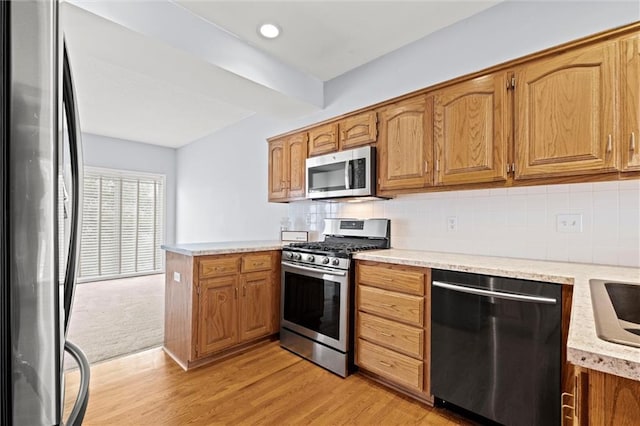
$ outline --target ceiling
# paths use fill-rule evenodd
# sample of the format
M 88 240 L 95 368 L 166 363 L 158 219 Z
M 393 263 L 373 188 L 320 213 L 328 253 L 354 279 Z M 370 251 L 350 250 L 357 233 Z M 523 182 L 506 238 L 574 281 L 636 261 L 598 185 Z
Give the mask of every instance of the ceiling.
M 171 147 L 180 147 L 257 113 L 266 114 L 286 119 L 304 116 L 323 107 L 323 83 L 361 65 L 494 5 L 499 1 L 230 1 L 159 0 L 142 2 L 122 1 L 117 2 L 70 0 L 61 5 L 61 21 L 69 51 L 77 89 L 82 131 L 91 133 Z M 274 22 L 282 28 L 282 35 L 274 40 L 262 39 L 257 33 L 257 26 L 267 21 Z

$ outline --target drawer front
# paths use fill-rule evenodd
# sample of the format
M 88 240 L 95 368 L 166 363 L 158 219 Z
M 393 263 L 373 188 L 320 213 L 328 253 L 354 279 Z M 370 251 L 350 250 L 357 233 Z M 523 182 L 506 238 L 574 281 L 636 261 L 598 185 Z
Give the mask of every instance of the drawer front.
M 358 283 L 382 288 L 390 290 L 399 291 L 420 296 L 424 295 L 425 285 L 424 273 L 417 271 L 413 271 L 393 269 L 385 267 L 358 264 Z
M 362 312 L 358 312 L 358 325 L 357 336 L 373 342 L 378 343 L 419 359 L 423 359 L 424 347 L 424 330 L 422 329 L 402 324 Z
M 205 259 L 200 261 L 199 272 L 199 277 L 204 278 L 236 274 L 239 269 L 239 257 L 222 257 L 224 258 Z
M 413 296 L 360 285 L 358 289 L 359 296 L 357 309 L 367 312 L 402 321 L 406 323 L 420 327 L 424 326 L 424 299 L 421 297 Z
M 356 353 L 356 364 L 360 367 L 384 377 L 396 383 L 421 392 L 423 391 L 424 363 L 407 356 L 397 353 L 361 339 L 358 339 L 358 343 Z
M 246 255 L 242 257 L 242 263 L 241 270 L 243 273 L 248 272 L 262 271 L 266 270 L 270 270 L 272 266 L 272 253 L 261 253 L 259 254 L 254 254 Z

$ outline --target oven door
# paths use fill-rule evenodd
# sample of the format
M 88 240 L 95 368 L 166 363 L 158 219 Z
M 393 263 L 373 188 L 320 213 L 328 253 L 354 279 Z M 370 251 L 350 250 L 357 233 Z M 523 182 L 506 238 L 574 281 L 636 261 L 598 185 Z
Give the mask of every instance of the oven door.
M 299 265 L 287 262 L 282 262 L 281 321 L 281 327 L 285 328 L 345 353 L 349 350 L 349 320 L 348 309 L 350 301 L 349 282 L 349 272 L 320 267 Z

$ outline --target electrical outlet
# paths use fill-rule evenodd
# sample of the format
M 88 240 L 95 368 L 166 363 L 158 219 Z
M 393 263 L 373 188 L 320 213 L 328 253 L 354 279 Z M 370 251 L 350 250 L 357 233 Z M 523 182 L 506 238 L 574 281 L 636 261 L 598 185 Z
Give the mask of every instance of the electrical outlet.
M 457 217 L 455 216 L 451 216 L 447 218 L 447 231 L 457 231 Z
M 174 281 L 179 283 L 181 279 L 181 274 L 179 272 L 175 272 L 174 270 L 173 275 L 173 279 Z
M 556 226 L 557 232 L 562 233 L 577 233 L 582 232 L 582 214 L 558 214 L 556 217 Z

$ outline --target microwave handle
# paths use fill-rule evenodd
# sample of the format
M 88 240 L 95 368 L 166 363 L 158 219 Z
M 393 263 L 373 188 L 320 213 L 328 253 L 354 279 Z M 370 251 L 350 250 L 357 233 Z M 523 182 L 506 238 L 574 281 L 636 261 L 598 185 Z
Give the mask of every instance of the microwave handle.
M 352 167 L 353 169 L 352 161 L 346 161 L 345 164 L 345 189 L 351 189 L 352 179 Z

